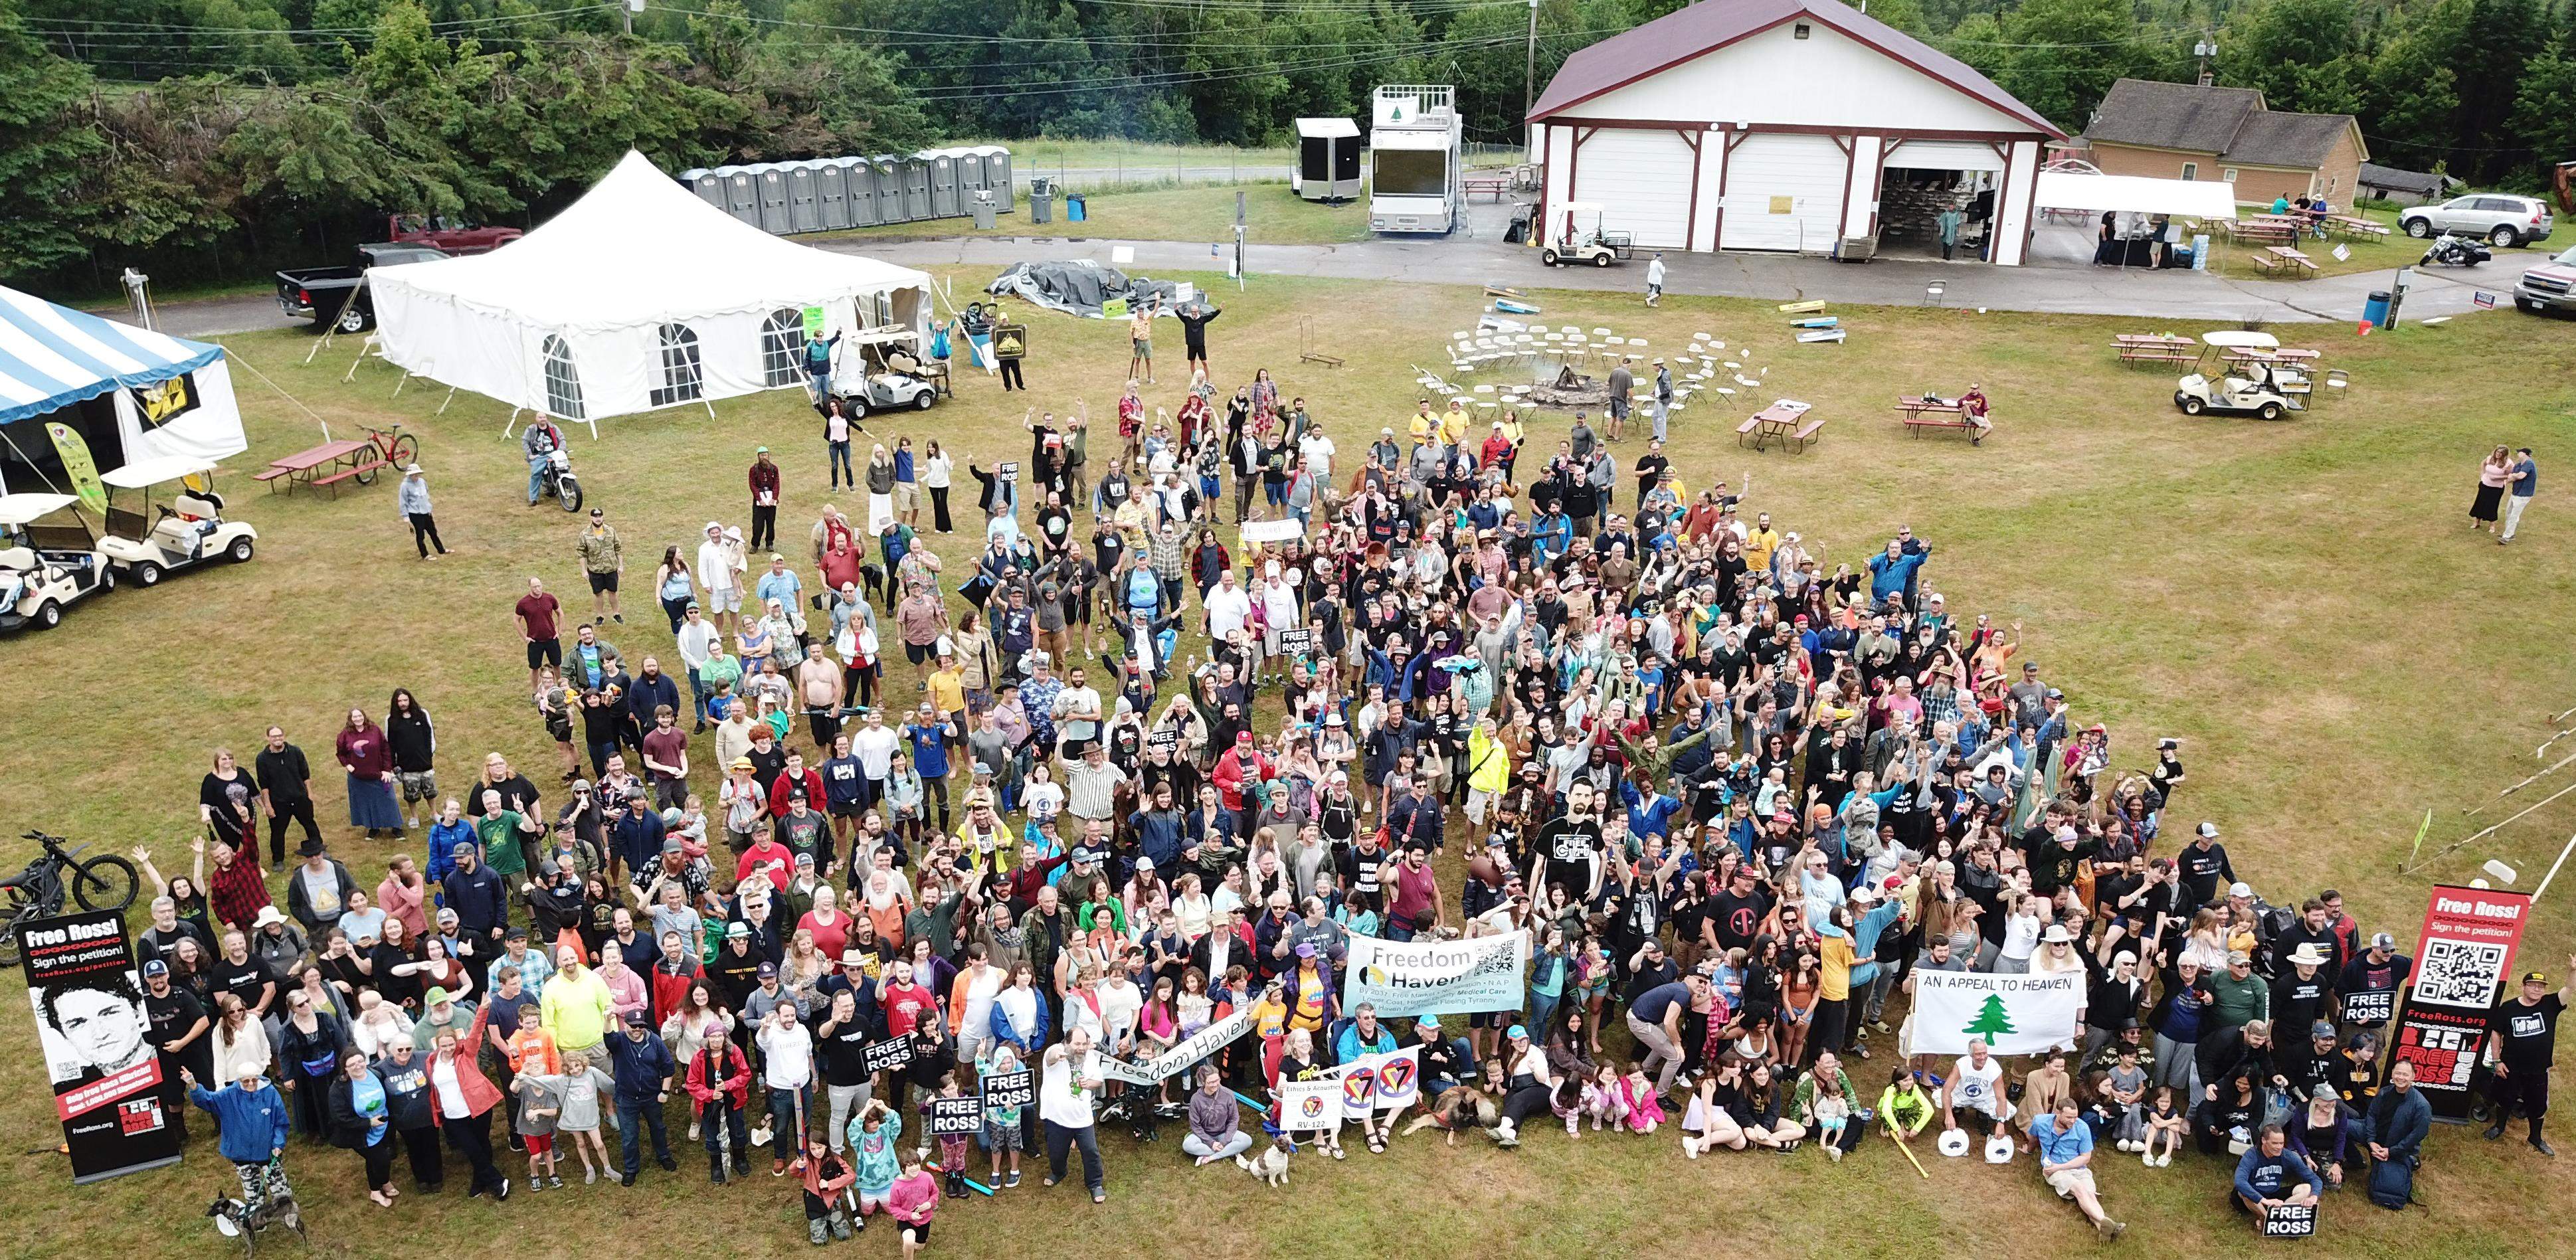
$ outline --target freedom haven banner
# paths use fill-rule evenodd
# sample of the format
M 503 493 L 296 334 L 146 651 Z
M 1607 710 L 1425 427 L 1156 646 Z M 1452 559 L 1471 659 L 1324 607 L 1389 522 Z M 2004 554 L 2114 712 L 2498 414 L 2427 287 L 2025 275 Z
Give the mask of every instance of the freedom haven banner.
M 1996 1055 L 2030 1054 L 2074 1044 L 2078 1033 L 2078 1014 L 2086 998 L 2085 976 L 2080 972 L 2057 974 L 1997 974 L 1915 970 L 1914 1010 L 1908 1021 L 1910 1034 L 1905 1043 L 1907 1054 L 1965 1055 L 1972 1040 L 1987 1040 Z
M 2525 893 L 2437 884 L 2432 890 L 2419 939 L 2416 968 L 2404 996 L 2392 1038 L 2391 1064 L 2401 1061 L 2414 1065 L 2417 1081 L 2437 1118 L 2453 1121 L 2467 1118 L 2473 1099 L 2471 1087 L 2480 1048 L 2487 1036 L 2490 1016 L 2524 932 L 2532 899 Z
M 180 1156 L 177 1133 L 162 1105 L 163 1070 L 150 1031 L 143 990 L 122 915 L 102 910 L 30 922 L 19 929 L 29 994 L 76 1185 L 176 1162 Z
M 1252 1010 L 1248 1006 L 1211 1024 L 1144 1064 L 1131 1064 L 1104 1056 L 1098 1062 L 1102 1077 L 1140 1085 L 1155 1085 L 1221 1049 L 1249 1031 L 1252 1025 Z
M 1351 1014 L 1362 1003 L 1371 1004 L 1382 1021 L 1425 1014 L 1497 1012 L 1522 1009 L 1525 1000 L 1529 939 L 1526 933 L 1517 932 L 1462 940 L 1397 942 L 1358 934 L 1349 935 L 1341 1010 Z

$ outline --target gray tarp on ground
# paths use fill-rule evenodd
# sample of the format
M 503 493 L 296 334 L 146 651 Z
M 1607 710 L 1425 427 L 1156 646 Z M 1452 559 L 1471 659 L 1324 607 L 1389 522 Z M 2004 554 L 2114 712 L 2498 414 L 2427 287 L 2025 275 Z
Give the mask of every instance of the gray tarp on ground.
M 1123 298 L 1133 302 L 1154 298 L 1161 313 L 1169 314 L 1175 302 L 1176 284 L 1143 277 L 1130 278 L 1118 269 L 1087 260 L 1013 263 L 986 288 L 991 295 L 1016 295 L 1039 306 L 1088 318 L 1101 318 L 1103 302 Z

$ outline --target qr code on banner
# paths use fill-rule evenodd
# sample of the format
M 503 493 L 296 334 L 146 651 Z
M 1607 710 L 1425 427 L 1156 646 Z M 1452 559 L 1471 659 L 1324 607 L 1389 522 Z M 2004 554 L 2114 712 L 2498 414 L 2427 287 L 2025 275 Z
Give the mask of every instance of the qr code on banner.
M 2417 1002 L 2483 1010 L 2492 1004 L 2495 987 L 2505 964 L 2505 948 L 2499 945 L 2441 939 L 2429 942 L 2412 994 Z

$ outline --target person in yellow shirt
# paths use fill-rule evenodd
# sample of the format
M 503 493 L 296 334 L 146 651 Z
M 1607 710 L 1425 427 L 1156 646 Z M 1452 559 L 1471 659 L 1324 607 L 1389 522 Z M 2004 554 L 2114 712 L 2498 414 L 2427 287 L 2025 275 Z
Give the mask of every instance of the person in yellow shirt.
M 1439 440 L 1444 447 L 1455 448 L 1463 442 L 1469 418 L 1465 402 L 1460 399 L 1453 398 L 1440 418 L 1438 430 Z
M 939 656 L 939 668 L 929 675 L 927 682 L 928 695 L 938 709 L 943 723 L 964 721 L 966 706 L 963 668 L 954 654 L 944 653 Z
M 1758 573 L 1769 571 L 1773 553 L 1781 545 L 1782 535 L 1773 528 L 1768 512 L 1757 514 L 1755 528 L 1748 532 L 1743 541 L 1742 555 L 1748 568 Z
M 1428 398 L 1417 399 L 1417 414 L 1409 420 L 1409 435 L 1416 444 L 1431 441 L 1438 429 L 1441 420 L 1432 413 Z
M 1312 941 L 1296 945 L 1297 968 L 1287 977 L 1290 1006 L 1288 1028 L 1320 1033 L 1334 1018 L 1334 995 L 1330 976 Z
M 549 979 L 541 998 L 541 1027 L 552 1036 L 560 1052 L 583 1052 L 592 1063 L 606 1060 L 601 1046 L 609 1027 L 614 998 L 605 982 L 584 964 L 580 951 L 568 946 L 557 949 L 558 972 Z
M 1490 716 L 1479 719 L 1470 734 L 1467 753 L 1469 795 L 1466 804 L 1466 813 L 1471 823 L 1480 828 L 1484 825 L 1488 809 L 1511 784 L 1512 762 L 1510 750 L 1498 736 L 1496 720 Z

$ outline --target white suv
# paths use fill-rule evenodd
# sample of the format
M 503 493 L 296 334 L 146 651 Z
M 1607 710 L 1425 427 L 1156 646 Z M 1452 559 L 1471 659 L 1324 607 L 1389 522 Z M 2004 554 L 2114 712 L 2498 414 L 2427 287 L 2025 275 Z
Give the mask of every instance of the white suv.
M 2553 218 L 2546 204 L 2535 197 L 2488 193 L 2459 196 L 2441 204 L 2408 209 L 2400 216 L 2399 225 L 2409 236 L 2421 239 L 2441 233 L 2482 237 L 2500 249 L 2547 240 L 2553 228 Z

